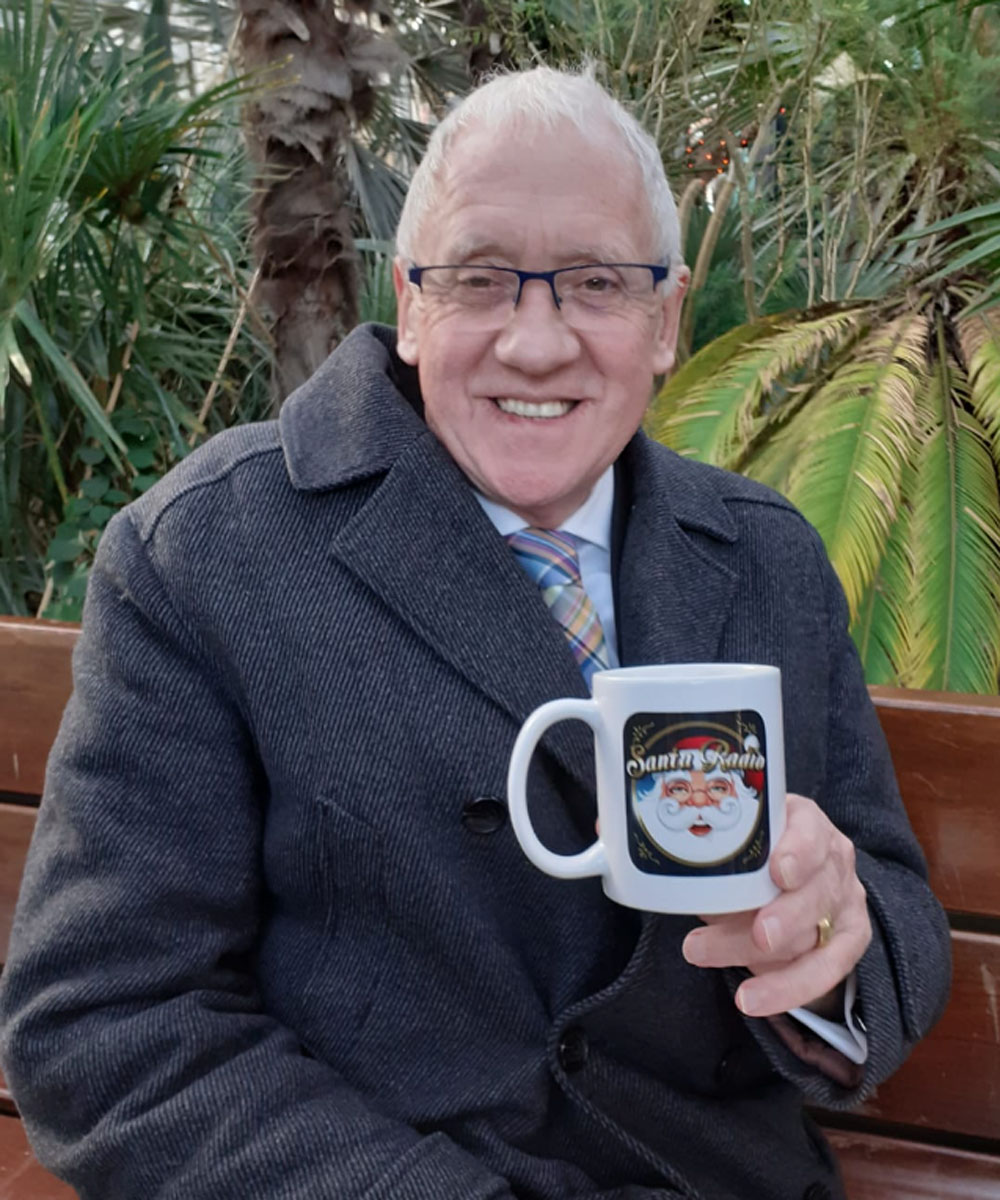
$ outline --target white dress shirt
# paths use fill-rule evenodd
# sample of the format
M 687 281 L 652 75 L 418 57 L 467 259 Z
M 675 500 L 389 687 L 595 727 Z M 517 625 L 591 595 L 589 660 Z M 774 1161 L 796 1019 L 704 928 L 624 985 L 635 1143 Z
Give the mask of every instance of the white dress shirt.
M 600 476 L 587 499 L 558 527 L 560 532 L 572 535 L 578 550 L 582 585 L 596 608 L 604 632 L 610 668 L 619 666 L 613 593 L 611 551 L 614 492 L 614 469 L 612 465 Z M 804 1008 L 791 1009 L 788 1013 L 846 1056 L 852 1062 L 860 1064 L 867 1060 L 867 1039 L 854 1014 L 856 995 L 856 975 L 852 972 L 845 984 L 845 1015 L 843 1023 L 829 1020 Z M 477 500 L 502 537 L 529 527 L 529 523 L 516 513 L 476 492 Z

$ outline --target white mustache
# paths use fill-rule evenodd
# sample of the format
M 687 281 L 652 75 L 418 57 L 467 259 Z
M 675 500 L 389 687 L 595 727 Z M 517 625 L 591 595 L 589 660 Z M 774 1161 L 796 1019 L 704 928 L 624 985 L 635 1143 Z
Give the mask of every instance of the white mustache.
M 718 806 L 713 804 L 700 807 L 682 804 L 676 800 L 662 799 L 657 808 L 657 814 L 662 824 L 672 831 L 681 831 L 689 829 L 693 824 L 707 824 L 714 830 L 726 830 L 735 826 L 741 818 L 741 803 L 735 796 L 724 797 Z

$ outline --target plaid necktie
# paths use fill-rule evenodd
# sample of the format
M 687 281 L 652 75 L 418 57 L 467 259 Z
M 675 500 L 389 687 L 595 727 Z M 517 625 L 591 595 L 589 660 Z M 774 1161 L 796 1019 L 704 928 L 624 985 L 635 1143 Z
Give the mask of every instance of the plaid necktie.
M 505 539 L 514 551 L 523 568 L 541 590 L 544 601 L 563 628 L 571 650 L 589 686 L 595 671 L 606 669 L 609 665 L 604 634 L 595 606 L 583 588 L 577 551 L 572 536 L 561 532 L 532 527 L 507 535 Z

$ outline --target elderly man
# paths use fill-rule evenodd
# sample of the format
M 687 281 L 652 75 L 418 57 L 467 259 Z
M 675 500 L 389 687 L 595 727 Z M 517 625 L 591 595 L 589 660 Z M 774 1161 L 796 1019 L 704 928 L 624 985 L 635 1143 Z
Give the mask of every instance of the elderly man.
M 399 329 L 358 329 L 271 423 L 215 437 L 108 527 L 92 577 L 71 700 L 54 753 L 3 985 L 4 1065 L 39 1157 L 90 1200 L 535 1200 L 661 1197 L 798 1200 L 840 1196 L 835 1166 L 802 1101 L 851 1106 L 895 1068 L 940 1011 L 948 980 L 948 944 L 846 630 L 843 598 L 815 534 L 783 499 L 751 483 L 675 457 L 637 432 L 655 377 L 671 369 L 684 282 L 674 207 L 653 143 L 591 79 L 538 70 L 489 82 L 439 126 L 410 193 L 398 236 Z M 789 823 L 773 860 L 781 895 L 759 912 L 701 921 L 636 913 L 607 901 L 597 881 L 558 882 L 532 868 L 514 842 L 503 799 L 507 759 L 522 719 L 543 700 L 587 692 L 586 679 L 600 666 L 719 659 L 780 665 L 787 718 Z M 532 777 L 542 838 L 561 851 L 591 840 L 595 812 L 589 742 L 566 733 L 543 744 Z M 523 530 L 556 542 L 580 578 L 598 650 L 568 639 L 518 555 Z

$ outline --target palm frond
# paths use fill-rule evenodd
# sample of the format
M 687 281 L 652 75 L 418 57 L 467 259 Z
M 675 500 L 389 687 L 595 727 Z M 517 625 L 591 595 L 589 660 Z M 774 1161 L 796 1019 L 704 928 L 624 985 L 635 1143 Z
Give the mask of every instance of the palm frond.
M 716 373 L 749 346 L 759 341 L 773 331 L 777 323 L 776 317 L 757 322 L 741 325 L 712 340 L 669 376 L 652 401 L 646 415 L 645 426 L 648 434 L 681 453 L 691 453 L 675 435 L 676 430 L 671 421 L 677 410 L 689 397 L 693 389 L 716 377 Z
M 743 474 L 787 495 L 789 476 L 801 453 L 803 445 L 810 439 L 815 421 L 815 414 L 811 405 L 805 404 L 797 407 L 787 420 L 781 423 L 776 419 L 769 423 L 741 470 Z
M 344 160 L 349 179 L 358 199 L 365 224 L 375 239 L 390 239 L 394 236 L 406 191 L 406 180 L 388 164 L 357 139 L 346 139 L 343 145 Z
M 961 321 L 958 325 L 959 336 L 967 367 L 970 387 L 970 401 L 973 412 L 982 425 L 991 445 L 994 461 L 1000 465 L 1000 308 L 995 308 Z
M 967 390 L 961 371 L 951 363 L 939 364 L 930 395 L 939 408 L 939 425 L 923 447 L 918 464 L 911 545 L 914 558 L 912 602 L 913 656 L 901 680 L 907 686 L 974 692 L 995 692 L 1000 664 L 1000 496 L 983 426 L 966 410 Z
M 915 398 L 918 382 L 925 369 L 926 317 L 900 317 L 869 336 L 852 357 L 809 401 L 813 425 L 789 475 L 786 493 L 818 530 L 845 589 L 853 620 L 872 580 L 899 510 L 901 465 L 915 452 Z
M 773 404 L 771 413 L 765 413 L 766 404 L 780 386 L 783 394 L 798 383 L 798 375 L 816 368 L 825 357 L 835 354 L 855 339 L 865 327 L 866 309 L 854 308 L 821 315 L 815 319 L 786 323 L 775 317 L 757 325 L 740 327 L 695 355 L 671 380 L 658 396 L 650 426 L 655 436 L 679 452 L 730 469 L 738 469 L 754 437 L 760 432 L 761 424 L 773 418 L 780 403 Z
M 910 604 L 913 589 L 912 528 L 912 506 L 916 483 L 915 462 L 908 460 L 903 464 L 899 513 L 889 532 L 884 552 L 873 577 L 861 600 L 850 630 L 858 650 L 867 683 L 897 686 L 912 653 L 913 637 Z

